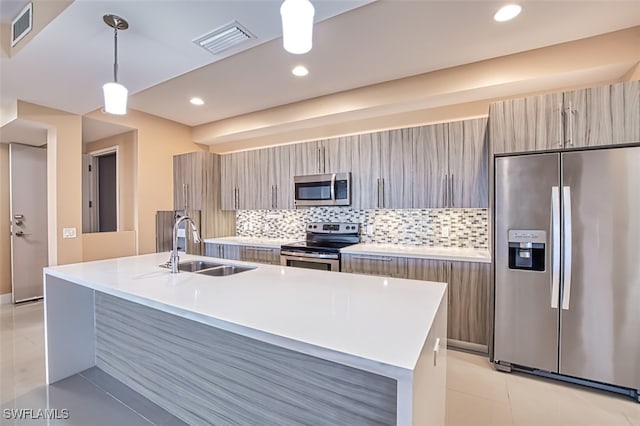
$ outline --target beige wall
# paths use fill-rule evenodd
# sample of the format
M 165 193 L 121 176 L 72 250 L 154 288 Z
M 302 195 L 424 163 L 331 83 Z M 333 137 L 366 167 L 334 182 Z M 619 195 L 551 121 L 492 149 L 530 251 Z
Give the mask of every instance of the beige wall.
M 49 257 L 49 265 L 59 265 L 78 262 L 82 261 L 82 241 L 80 237 L 82 228 L 82 218 L 81 209 L 82 195 L 81 180 L 82 122 L 80 116 L 62 111 L 24 102 L 18 100 L 18 118 L 42 124 L 47 127 L 47 185 Z M 63 228 L 76 228 L 77 238 L 62 239 Z
M 112 147 L 117 147 L 118 151 L 118 164 L 119 220 L 119 231 L 132 231 L 136 230 L 134 218 L 136 204 L 135 196 L 136 184 L 135 161 L 137 131 L 131 131 L 82 145 L 84 154 L 89 153 Z
M 12 292 L 11 291 L 10 249 L 10 243 L 9 224 L 10 220 L 9 199 L 9 157 L 7 144 L 0 144 L 0 295 Z
M 136 255 L 136 231 L 122 231 L 120 232 L 107 232 L 82 234 L 83 246 L 83 261 L 90 261 L 122 257 Z
M 137 182 L 136 198 L 137 202 L 137 208 L 136 221 L 138 225 L 138 254 L 155 252 L 155 214 L 157 210 L 173 210 L 173 156 L 179 154 L 201 150 L 207 151 L 208 147 L 192 143 L 191 128 L 181 124 L 152 115 L 129 109 L 128 114 L 124 116 L 110 115 L 97 111 L 87 114 L 89 118 L 118 124 L 137 129 L 137 156 L 136 160 Z

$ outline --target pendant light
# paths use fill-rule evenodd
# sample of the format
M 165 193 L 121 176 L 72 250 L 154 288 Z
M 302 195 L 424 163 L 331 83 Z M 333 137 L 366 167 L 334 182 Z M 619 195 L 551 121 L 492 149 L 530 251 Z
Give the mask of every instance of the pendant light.
M 110 27 L 114 29 L 114 81 L 103 85 L 104 101 L 104 108 L 105 112 L 118 115 L 124 115 L 127 111 L 127 101 L 128 91 L 126 87 L 119 83 L 117 79 L 118 69 L 118 46 L 117 42 L 118 30 L 126 30 L 129 26 L 126 20 L 116 15 L 108 14 L 103 16 L 104 22 Z
M 309 52 L 312 46 L 313 20 L 315 11 L 313 5 L 307 0 L 285 0 L 282 4 L 280 10 L 282 20 L 283 36 L 283 45 L 285 50 L 294 54 L 303 54 Z

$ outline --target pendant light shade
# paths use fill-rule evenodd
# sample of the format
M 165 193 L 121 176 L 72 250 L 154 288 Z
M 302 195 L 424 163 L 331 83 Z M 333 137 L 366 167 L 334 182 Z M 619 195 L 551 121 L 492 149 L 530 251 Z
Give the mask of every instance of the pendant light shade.
M 103 85 L 104 101 L 104 108 L 105 112 L 118 115 L 125 115 L 127 112 L 127 103 L 128 91 L 126 87 L 119 83 L 117 79 L 118 69 L 118 46 L 117 42 L 118 30 L 126 30 L 128 27 L 128 23 L 125 19 L 118 16 L 109 14 L 103 16 L 104 22 L 110 27 L 114 29 L 114 81 Z
M 309 52 L 312 47 L 313 19 L 315 11 L 313 5 L 307 0 L 285 0 L 282 4 L 280 10 L 282 20 L 283 36 L 283 43 L 285 51 L 295 54 L 303 54 Z
M 127 112 L 127 103 L 128 91 L 126 87 L 119 83 L 115 82 L 110 82 L 103 85 L 104 99 L 104 106 L 105 112 L 118 115 L 125 115 Z

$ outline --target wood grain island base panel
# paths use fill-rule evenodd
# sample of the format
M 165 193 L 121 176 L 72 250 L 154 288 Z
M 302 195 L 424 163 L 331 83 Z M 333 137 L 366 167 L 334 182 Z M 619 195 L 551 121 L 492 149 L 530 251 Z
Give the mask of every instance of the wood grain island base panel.
M 397 384 L 396 380 L 296 352 L 162 312 L 112 296 L 95 292 L 96 365 L 103 370 L 179 418 L 191 424 L 236 424 L 287 425 L 302 424 L 325 425 L 391 425 L 396 423 Z

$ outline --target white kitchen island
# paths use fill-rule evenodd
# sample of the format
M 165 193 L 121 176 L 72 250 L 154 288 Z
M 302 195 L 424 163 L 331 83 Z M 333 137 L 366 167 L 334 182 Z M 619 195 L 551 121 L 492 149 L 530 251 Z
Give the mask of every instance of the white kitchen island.
M 213 277 L 190 272 L 173 273 L 158 266 L 168 260 L 168 253 L 164 253 L 45 268 L 46 379 L 49 384 L 96 366 L 179 418 L 191 424 L 364 424 L 433 425 L 444 424 L 446 365 L 447 288 L 445 284 L 264 265 L 227 277 Z M 199 259 L 246 265 L 250 264 L 186 255 L 180 261 Z

